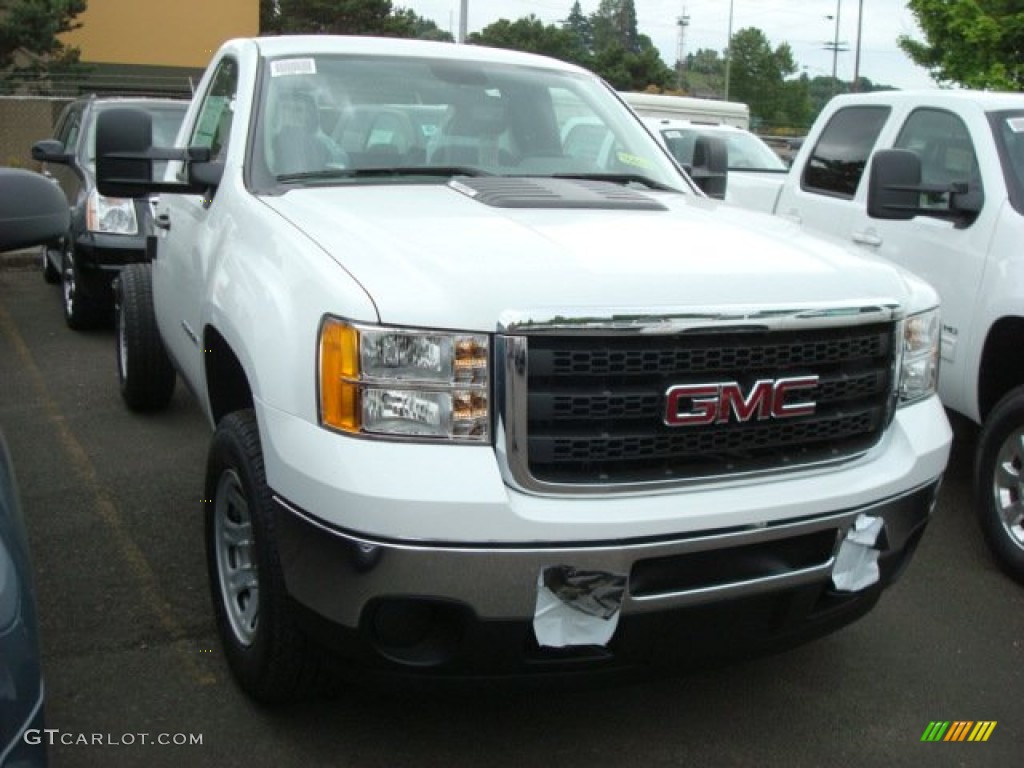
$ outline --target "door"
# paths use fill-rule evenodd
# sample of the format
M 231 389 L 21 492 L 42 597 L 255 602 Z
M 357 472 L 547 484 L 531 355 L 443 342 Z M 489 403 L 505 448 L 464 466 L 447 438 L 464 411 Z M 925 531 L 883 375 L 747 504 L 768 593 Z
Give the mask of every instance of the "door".
M 224 214 L 212 189 L 206 194 L 162 194 L 154 213 L 154 228 L 158 241 L 157 256 L 153 263 L 154 305 L 163 339 L 168 351 L 198 396 L 205 401 L 205 387 L 200 386 L 203 374 L 203 322 L 202 309 L 207 294 L 208 278 L 217 252 L 216 241 L 224 235 L 216 229 L 218 216 Z M 223 162 L 228 149 L 238 84 L 238 65 L 234 58 L 226 57 L 218 62 L 189 133 L 188 146 L 210 148 L 213 161 Z M 187 179 L 187 167 L 182 163 L 177 175 L 180 182 Z
M 819 136 L 801 171 L 799 180 L 789 178 L 782 191 L 776 209 L 777 214 L 801 224 L 810 231 L 826 233 L 845 239 L 850 236 L 853 218 L 859 205 L 854 201 L 864 178 L 868 160 L 890 114 L 890 108 L 882 105 L 866 105 L 842 108 L 833 114 Z
M 971 322 L 983 277 L 988 244 L 998 213 L 998 204 L 985 203 L 977 217 L 956 222 L 928 216 L 918 216 L 909 221 L 886 221 L 868 218 L 865 207 L 860 207 L 852 235 L 853 240 L 869 251 L 877 253 L 922 277 L 936 288 L 942 301 L 942 370 L 939 389 L 945 405 L 963 411 L 968 404 L 958 401 L 966 390 L 963 381 Z M 979 165 L 979 149 L 994 153 L 989 141 L 980 149 L 971 136 L 989 137 L 990 130 L 980 114 L 974 117 L 980 122 L 971 130 L 959 114 L 936 108 L 920 108 L 908 113 L 894 141 L 894 147 L 914 151 L 922 160 L 922 183 L 946 186 L 956 183 L 969 184 L 972 193 L 984 196 L 985 184 L 981 167 L 999 168 L 997 160 Z M 989 187 L 996 188 L 996 180 L 989 179 Z

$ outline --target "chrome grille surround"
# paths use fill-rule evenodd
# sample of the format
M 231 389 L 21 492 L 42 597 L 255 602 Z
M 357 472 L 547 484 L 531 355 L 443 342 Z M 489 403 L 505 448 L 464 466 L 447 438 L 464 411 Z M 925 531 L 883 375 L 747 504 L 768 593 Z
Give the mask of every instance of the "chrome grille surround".
M 839 305 L 733 308 L 726 312 L 694 310 L 653 315 L 637 309 L 594 312 L 583 317 L 567 312 L 507 313 L 502 316 L 495 342 L 497 449 L 506 483 L 519 490 L 538 495 L 582 495 L 635 493 L 850 461 L 864 454 L 880 440 L 895 412 L 904 313 L 896 301 L 880 300 Z M 741 424 L 742 429 L 666 428 L 657 417 L 664 409 L 665 384 L 755 375 L 748 369 L 717 369 L 714 363 L 683 371 L 670 367 L 677 362 L 709 357 L 690 351 L 694 347 L 713 350 L 710 357 L 729 360 L 729 365 L 748 365 L 751 353 L 783 368 L 756 369 L 756 375 L 785 376 L 796 370 L 817 373 L 820 365 L 805 350 L 826 349 L 825 359 L 841 348 L 862 349 L 865 337 L 878 337 L 887 346 L 868 363 L 855 363 L 847 369 L 829 369 L 813 399 L 827 405 L 849 389 L 855 399 L 869 396 L 861 413 L 844 411 L 821 420 L 821 441 L 832 439 L 829 430 L 862 432 L 859 439 L 847 440 L 841 450 L 800 451 L 799 441 L 816 429 L 811 418 Z M 530 376 L 542 354 L 549 373 L 553 349 L 577 362 L 553 375 L 555 386 L 543 393 Z M 592 465 L 592 470 L 559 472 L 536 461 L 541 443 L 547 453 L 558 452 L 568 464 Z M 777 433 L 790 432 L 789 454 L 775 459 L 766 456 Z M 587 392 L 559 391 L 558 386 L 599 370 Z M 616 419 L 645 419 L 641 432 L 613 434 Z M 661 468 L 654 472 L 617 469 L 650 460 Z M 573 419 L 580 414 L 592 421 L 581 434 L 572 435 Z M 710 451 L 719 455 L 709 461 L 693 461 L 692 456 Z M 567 431 L 562 435 L 541 430 L 555 424 Z M 602 369 L 612 357 L 626 368 Z M 551 420 L 536 418 L 538 402 Z M 747 436 L 761 447 L 744 445 Z M 647 379 L 633 387 L 630 378 Z M 743 456 L 760 450 L 758 459 Z M 658 368 L 668 358 L 670 370 Z M 631 372 L 629 359 L 640 367 Z

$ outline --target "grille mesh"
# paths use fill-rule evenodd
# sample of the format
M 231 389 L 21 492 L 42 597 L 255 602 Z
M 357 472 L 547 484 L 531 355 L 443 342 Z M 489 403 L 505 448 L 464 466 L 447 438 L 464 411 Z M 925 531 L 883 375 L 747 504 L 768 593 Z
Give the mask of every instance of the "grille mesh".
M 527 443 L 529 473 L 540 481 L 572 484 L 630 482 L 686 478 L 793 466 L 860 453 L 879 439 L 891 411 L 894 327 L 890 323 L 837 329 L 667 336 L 607 336 L 530 337 L 528 356 Z M 665 424 L 666 390 L 676 385 L 736 382 L 748 393 L 756 380 L 818 375 L 817 387 L 792 393 L 794 400 L 816 402 L 814 414 L 782 420 L 730 420 L 705 426 L 672 427 Z

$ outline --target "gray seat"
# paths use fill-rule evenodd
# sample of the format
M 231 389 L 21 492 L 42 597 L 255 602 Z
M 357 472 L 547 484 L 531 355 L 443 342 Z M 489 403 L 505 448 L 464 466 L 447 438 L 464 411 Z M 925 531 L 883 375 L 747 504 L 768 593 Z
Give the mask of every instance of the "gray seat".
M 319 114 L 313 96 L 305 94 L 294 94 L 282 100 L 279 106 L 282 125 L 273 137 L 274 171 L 278 175 L 312 172 L 324 169 L 331 159 L 329 150 L 320 138 Z
M 511 166 L 515 164 L 514 155 L 500 147 L 500 137 L 508 128 L 507 118 L 504 102 L 500 99 L 482 94 L 474 98 L 453 106 L 451 113 L 442 128 L 440 142 L 429 155 L 429 164 L 437 166 L 457 166 L 480 167 Z

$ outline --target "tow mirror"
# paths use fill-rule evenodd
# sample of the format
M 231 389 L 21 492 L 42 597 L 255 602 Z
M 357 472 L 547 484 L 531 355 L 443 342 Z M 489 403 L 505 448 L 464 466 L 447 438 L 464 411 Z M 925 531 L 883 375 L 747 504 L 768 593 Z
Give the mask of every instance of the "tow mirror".
M 727 187 L 728 159 L 727 147 L 724 140 L 716 136 L 701 135 L 696 138 L 693 153 L 693 161 L 689 171 L 690 176 L 701 190 L 710 197 L 718 199 L 724 199 Z
M 915 152 L 903 149 L 888 149 L 875 152 L 871 160 L 868 190 L 867 210 L 869 217 L 886 220 L 908 220 L 920 215 L 954 221 L 958 227 L 967 226 L 983 208 L 984 194 L 978 181 L 965 180 L 944 184 L 922 184 L 922 162 Z
M 152 147 L 152 116 L 143 110 L 128 108 L 105 109 L 97 117 L 96 146 L 97 188 L 103 196 L 137 198 L 156 193 L 203 194 L 220 183 L 223 172 L 223 163 L 211 162 L 208 148 L 183 149 Z M 154 162 L 179 161 L 188 163 L 189 180 L 186 184 L 153 179 Z
M 53 182 L 42 175 L 20 169 L 6 168 L 0 170 L 0 252 L 47 243 L 58 239 L 68 231 L 70 220 L 70 209 L 63 191 Z

